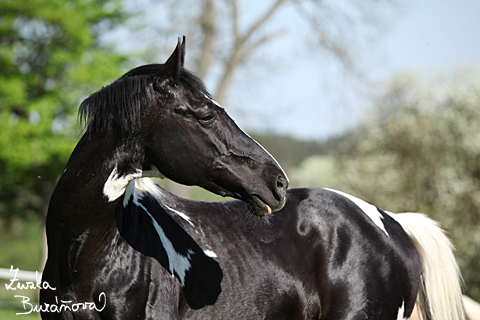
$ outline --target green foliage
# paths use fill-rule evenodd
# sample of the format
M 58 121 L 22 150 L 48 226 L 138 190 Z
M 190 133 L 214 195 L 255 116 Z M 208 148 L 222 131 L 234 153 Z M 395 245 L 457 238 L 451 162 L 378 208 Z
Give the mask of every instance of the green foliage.
M 450 74 L 440 74 L 427 83 L 412 75 L 404 75 L 396 78 L 375 101 L 376 111 L 358 132 L 340 146 L 336 159 L 337 165 L 336 171 L 344 190 L 390 211 L 421 211 L 441 222 L 456 246 L 458 259 L 467 288 L 467 293 L 478 300 L 480 296 L 480 271 L 478 267 L 480 256 L 480 79 L 476 68 L 464 68 Z
M 42 247 L 44 240 L 43 219 L 36 217 L 29 220 L 23 220 L 17 219 L 10 221 L 10 225 L 8 227 L 4 224 L 0 224 L 0 240 L 1 246 L 0 263 L 0 267 L 9 269 L 11 265 L 22 270 L 40 270 L 42 259 Z
M 18 320 L 20 316 L 22 320 L 40 320 L 41 318 L 39 313 L 33 312 L 29 314 L 21 315 L 16 315 L 16 313 L 23 313 L 27 312 L 27 311 L 21 308 L 21 303 L 19 308 L 0 308 L 0 319 L 5 320 Z
M 9 219 L 14 216 L 27 217 L 40 214 L 45 210 L 51 192 L 78 138 L 76 126 L 76 112 L 81 99 L 110 81 L 121 75 L 121 65 L 125 58 L 112 52 L 100 43 L 100 35 L 127 18 L 121 11 L 121 1 L 117 0 L 52 0 L 0 0 L 2 11 L 0 19 L 0 125 L 2 129 L 0 133 L 0 217 Z

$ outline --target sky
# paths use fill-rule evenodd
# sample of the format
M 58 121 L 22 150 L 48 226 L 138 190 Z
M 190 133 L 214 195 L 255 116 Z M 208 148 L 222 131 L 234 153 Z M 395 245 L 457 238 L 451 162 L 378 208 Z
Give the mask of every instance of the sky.
M 344 69 L 314 43 L 310 30 L 291 7 L 279 11 L 269 25 L 270 30 L 280 29 L 287 31 L 284 36 L 261 49 L 241 72 L 236 73 L 235 80 L 229 90 L 228 98 L 223 105 L 232 118 L 247 132 L 274 132 L 303 139 L 324 139 L 340 134 L 361 122 L 371 106 L 369 97 L 381 88 L 382 84 L 401 72 L 412 71 L 426 77 L 440 71 L 467 64 L 480 66 L 480 0 L 397 0 L 397 6 L 381 6 L 384 2 L 377 2 L 372 10 L 384 18 L 382 28 L 373 36 L 359 26 L 350 33 L 362 45 L 353 48 L 361 76 L 355 76 Z M 144 0 L 147 5 L 147 18 L 151 27 L 143 32 L 150 41 L 155 42 L 157 37 L 155 27 L 166 13 L 164 3 Z M 243 25 L 251 23 L 273 0 L 241 1 L 239 10 Z M 121 32 L 116 36 L 120 45 L 135 47 L 135 40 Z M 356 0 L 324 0 L 347 9 Z M 186 34 L 186 30 L 174 30 L 168 41 L 174 47 L 177 37 Z M 186 68 L 189 68 L 189 43 L 187 38 Z M 213 88 L 215 82 L 207 77 L 205 81 L 208 88 Z M 372 41 L 363 41 L 363 37 L 371 37 Z M 136 7 L 137 1 L 127 2 Z M 158 63 L 167 58 L 161 56 Z
M 357 78 L 337 67 L 334 61 L 313 50 L 309 50 L 307 54 L 300 54 L 294 58 L 280 55 L 280 63 L 274 66 L 271 75 L 260 85 L 247 77 L 238 79 L 229 100 L 225 104 L 231 115 L 242 128 L 254 131 L 272 131 L 283 134 L 288 134 L 304 139 L 326 139 L 358 124 L 369 107 L 369 101 L 366 93 L 374 91 L 383 82 L 402 71 L 414 71 L 425 77 L 439 71 L 466 64 L 475 64 L 480 67 L 480 0 L 459 0 L 455 1 L 439 0 L 424 0 L 422 1 L 406 1 L 407 5 L 392 16 L 381 36 L 365 49 L 359 52 L 362 62 L 362 68 L 368 79 Z M 291 36 L 281 42 L 275 50 L 288 52 L 288 47 L 298 45 L 298 40 Z

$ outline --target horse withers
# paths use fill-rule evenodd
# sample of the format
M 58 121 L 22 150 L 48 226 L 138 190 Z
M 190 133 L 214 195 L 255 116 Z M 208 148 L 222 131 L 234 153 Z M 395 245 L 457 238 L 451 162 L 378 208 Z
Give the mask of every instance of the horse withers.
M 40 290 L 40 309 L 44 319 L 380 319 L 404 319 L 410 316 L 420 288 L 427 315 L 437 319 L 462 319 L 461 304 L 456 299 L 459 293 L 456 265 L 449 242 L 434 222 L 419 214 L 392 214 L 338 191 L 323 189 L 296 189 L 287 191 L 288 180 L 280 166 L 263 148 L 237 127 L 219 104 L 214 101 L 201 81 L 183 67 L 185 48 L 181 41 L 166 63 L 143 66 L 132 70 L 110 85 L 93 94 L 81 104 L 80 114 L 86 126 L 86 131 L 71 156 L 52 196 L 47 217 L 48 258 L 42 278 L 52 289 Z M 201 186 L 220 195 L 233 197 L 240 200 L 214 203 L 191 201 L 177 197 L 156 185 L 150 177 L 165 177 L 184 184 Z M 268 224 L 246 217 L 252 214 L 258 217 L 268 217 Z

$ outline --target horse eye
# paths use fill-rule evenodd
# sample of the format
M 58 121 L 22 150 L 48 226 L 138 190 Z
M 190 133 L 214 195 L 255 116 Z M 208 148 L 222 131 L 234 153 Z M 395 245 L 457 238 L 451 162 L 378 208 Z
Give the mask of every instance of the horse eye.
M 212 124 L 215 120 L 215 119 L 214 115 L 210 114 L 206 114 L 198 118 L 198 121 L 203 124 L 205 125 Z

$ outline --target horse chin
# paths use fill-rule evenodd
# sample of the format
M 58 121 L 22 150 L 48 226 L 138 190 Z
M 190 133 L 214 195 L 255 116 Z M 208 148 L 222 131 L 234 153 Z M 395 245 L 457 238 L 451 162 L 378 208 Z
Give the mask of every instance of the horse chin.
M 253 195 L 250 199 L 245 201 L 249 210 L 250 213 L 255 216 L 262 218 L 264 218 L 268 216 L 272 213 L 272 211 L 271 207 L 260 198 L 260 197 Z

